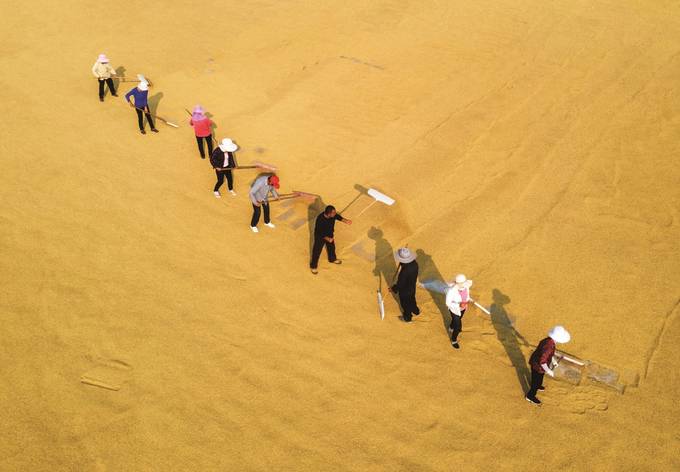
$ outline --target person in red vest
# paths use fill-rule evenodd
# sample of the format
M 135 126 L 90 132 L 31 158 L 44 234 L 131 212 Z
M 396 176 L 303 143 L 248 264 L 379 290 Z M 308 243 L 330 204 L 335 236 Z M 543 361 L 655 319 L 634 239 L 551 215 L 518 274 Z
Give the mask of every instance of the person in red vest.
M 566 343 L 570 341 L 570 334 L 564 327 L 559 325 L 552 328 L 548 333 L 548 337 L 541 340 L 535 351 L 531 355 L 529 363 L 531 370 L 531 386 L 525 397 L 526 400 L 539 406 L 542 402 L 536 397 L 537 391 L 546 389 L 542 386 L 543 380 L 545 374 L 554 377 L 554 373 L 553 369 L 557 366 L 557 362 L 554 356 L 556 347 L 556 343 Z
M 205 114 L 204 110 L 200 105 L 196 105 L 193 110 L 192 115 L 190 120 L 190 124 L 194 129 L 199 152 L 202 159 L 205 159 L 205 153 L 203 143 L 204 139 L 208 149 L 208 155 L 212 155 L 213 151 L 213 146 L 211 128 L 213 123 Z

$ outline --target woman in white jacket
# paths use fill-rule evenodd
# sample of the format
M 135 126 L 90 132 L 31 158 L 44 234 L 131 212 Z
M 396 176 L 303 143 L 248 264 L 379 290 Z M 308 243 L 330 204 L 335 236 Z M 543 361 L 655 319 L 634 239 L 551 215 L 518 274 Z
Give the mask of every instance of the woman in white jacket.
M 446 302 L 451 318 L 451 323 L 449 329 L 449 333 L 451 337 L 451 343 L 453 348 L 460 349 L 460 346 L 457 340 L 458 336 L 462 330 L 462 319 L 467 307 L 471 300 L 469 290 L 473 282 L 469 280 L 462 274 L 458 274 L 455 278 L 455 283 L 449 284 L 449 288 L 446 293 Z
M 104 102 L 105 83 L 108 85 L 111 95 L 115 97 L 117 96 L 112 78 L 113 75 L 116 75 L 116 72 L 109 62 L 109 60 L 105 54 L 100 54 L 92 69 L 93 75 L 98 79 L 99 91 L 99 97 L 100 101 Z

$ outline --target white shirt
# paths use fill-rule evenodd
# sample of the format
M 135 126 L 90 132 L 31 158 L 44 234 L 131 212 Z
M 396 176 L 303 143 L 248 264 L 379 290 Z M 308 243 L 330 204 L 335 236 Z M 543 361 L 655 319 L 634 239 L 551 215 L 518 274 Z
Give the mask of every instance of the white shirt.
M 464 301 L 457 287 L 455 285 L 449 288 L 446 293 L 446 304 L 449 310 L 454 314 L 458 316 L 462 316 L 460 304 L 469 301 L 469 288 L 468 286 L 466 299 Z

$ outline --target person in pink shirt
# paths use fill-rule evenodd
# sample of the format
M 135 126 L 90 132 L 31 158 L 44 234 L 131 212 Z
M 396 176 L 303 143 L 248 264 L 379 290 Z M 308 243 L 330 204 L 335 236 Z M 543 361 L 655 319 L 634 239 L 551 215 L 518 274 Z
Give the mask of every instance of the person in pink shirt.
M 206 141 L 209 155 L 211 155 L 213 151 L 212 134 L 211 127 L 213 123 L 210 119 L 205 116 L 204 110 L 200 105 L 196 105 L 193 110 L 191 119 L 190 120 L 190 124 L 194 129 L 199 152 L 202 159 L 205 159 L 205 155 L 203 141 L 204 139 Z

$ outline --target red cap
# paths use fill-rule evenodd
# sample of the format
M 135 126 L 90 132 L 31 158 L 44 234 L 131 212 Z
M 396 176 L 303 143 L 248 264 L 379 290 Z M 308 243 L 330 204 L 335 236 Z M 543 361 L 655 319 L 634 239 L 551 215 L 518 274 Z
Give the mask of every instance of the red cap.
M 280 187 L 279 180 L 278 176 L 274 175 L 272 175 L 269 180 L 270 180 L 270 184 L 276 188 L 277 189 Z

